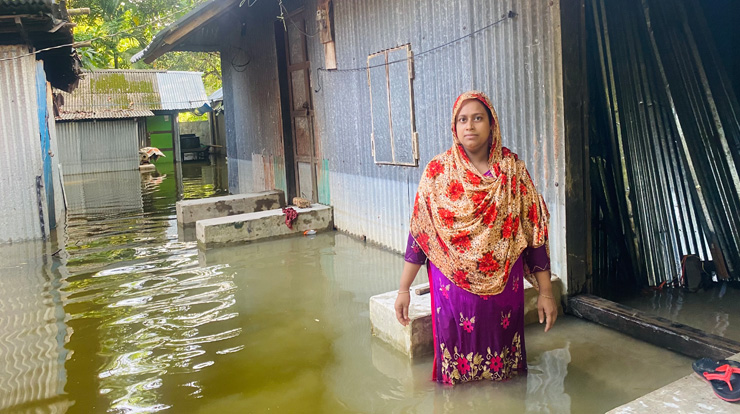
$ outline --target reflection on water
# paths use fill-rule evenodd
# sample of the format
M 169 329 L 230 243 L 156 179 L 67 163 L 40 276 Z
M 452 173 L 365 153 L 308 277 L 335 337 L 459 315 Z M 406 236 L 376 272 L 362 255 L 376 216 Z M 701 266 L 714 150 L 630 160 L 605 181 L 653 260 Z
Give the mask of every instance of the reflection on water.
M 532 367 L 527 377 L 527 396 L 526 403 L 527 413 L 543 413 L 550 412 L 567 413 L 571 411 L 570 396 L 565 391 L 565 379 L 568 373 L 568 366 L 571 361 L 569 343 L 567 347 L 546 351 L 539 355 L 539 363 Z
M 563 317 L 552 332 L 543 335 L 540 325 L 526 328 L 530 374 L 502 384 L 480 383 L 451 388 L 431 383 L 431 358 L 412 361 L 370 335 L 368 297 L 396 288 L 403 258 L 336 232 L 199 252 L 195 243 L 178 241 L 174 204 L 177 199 L 224 194 L 225 186 L 219 167 L 186 164 L 150 174 L 129 173 L 66 177 L 70 206 L 63 251 L 52 257 L 47 249 L 20 252 L 2 247 L 0 252 L 18 260 L 0 268 L 0 390 L 0 408 L 13 406 L 13 412 L 126 413 L 152 412 L 199 413 L 345 413 L 482 412 L 575 413 L 604 412 L 689 373 L 686 359 L 579 320 Z
M 53 265 L 49 259 L 49 246 L 41 241 L 2 246 L 0 253 L 0 409 L 26 404 L 45 399 L 55 400 L 54 405 L 63 408 L 68 405 L 63 396 L 66 379 L 65 363 L 68 353 L 64 346 L 71 332 L 64 324 L 65 315 L 57 282 L 51 274 Z
M 628 299 L 621 302 L 626 305 L 658 316 L 702 330 L 709 333 L 734 340 L 740 342 L 740 289 L 726 282 L 720 282 L 707 289 L 701 289 L 695 292 L 690 292 L 682 289 L 668 288 L 658 291 L 651 291 L 641 296 Z

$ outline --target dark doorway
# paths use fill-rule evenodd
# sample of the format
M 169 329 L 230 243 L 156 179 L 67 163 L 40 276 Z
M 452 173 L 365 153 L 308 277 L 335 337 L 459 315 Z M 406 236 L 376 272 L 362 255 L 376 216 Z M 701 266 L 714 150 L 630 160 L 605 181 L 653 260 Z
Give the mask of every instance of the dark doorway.
M 279 20 L 275 24 L 275 30 L 283 128 L 283 133 L 288 201 L 296 195 L 313 201 L 318 202 L 317 177 L 317 158 L 314 131 L 314 112 L 310 86 L 310 63 L 307 50 L 305 17 L 303 11 L 299 10 L 288 15 L 285 23 Z
M 733 33 L 731 2 L 702 2 L 698 0 L 583 0 L 571 16 L 582 21 L 586 71 L 577 84 L 587 90 L 584 121 L 587 139 L 585 149 L 590 197 L 582 204 L 591 206 L 590 252 L 585 255 L 591 273 L 582 290 L 598 296 L 580 295 L 569 298 L 568 312 L 689 356 L 710 355 L 726 357 L 740 351 L 740 262 L 740 178 L 735 165 L 740 164 L 740 107 L 732 80 L 737 60 L 736 42 L 725 38 Z M 564 71 L 582 72 L 582 67 L 565 63 Z

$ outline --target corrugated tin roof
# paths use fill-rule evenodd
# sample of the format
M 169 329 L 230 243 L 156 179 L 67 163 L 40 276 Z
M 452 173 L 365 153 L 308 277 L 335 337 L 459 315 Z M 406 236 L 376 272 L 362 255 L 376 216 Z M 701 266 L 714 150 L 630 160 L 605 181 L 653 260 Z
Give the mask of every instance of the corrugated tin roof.
M 56 120 L 61 121 L 76 120 L 99 119 L 124 119 L 144 117 L 154 116 L 154 112 L 147 110 L 99 110 L 101 111 L 87 112 L 82 111 L 76 112 L 65 112 L 55 117 Z
M 163 71 L 149 70 L 99 70 L 85 73 L 76 90 L 72 94 L 58 91 L 62 98 L 58 101 L 59 113 L 56 118 L 60 120 L 107 119 L 140 117 L 153 115 L 152 111 L 164 110 L 185 111 L 200 107 L 208 101 L 202 81 L 202 72 Z
M 74 89 L 79 78 L 81 66 L 79 57 L 74 49 L 70 45 L 74 42 L 74 38 L 71 24 L 64 24 L 70 22 L 65 2 L 54 0 L 0 0 L 0 45 L 26 45 L 41 51 L 36 54 L 36 59 L 43 61 L 47 79 L 53 87 L 69 91 Z M 7 56 L 3 59 L 20 59 L 30 50 L 27 46 L 26 51 L 16 55 Z
M 209 95 L 208 98 L 209 102 L 212 102 L 223 101 L 223 88 L 221 88 Z
M 4 14 L 8 13 L 10 14 L 25 13 L 52 12 L 52 5 L 56 3 L 55 1 L 51 0 L 0 0 L 0 14 Z
M 167 52 L 175 50 L 192 50 L 203 51 L 210 50 L 215 51 L 219 49 L 218 38 L 218 30 L 207 30 L 204 26 L 237 5 L 237 0 L 212 0 L 199 5 L 170 25 L 156 34 L 149 45 L 132 57 L 130 61 L 134 63 L 143 59 L 145 63 L 150 63 Z M 204 37 L 209 40 L 206 45 L 196 41 L 198 47 L 194 49 L 180 47 L 183 43 L 187 43 L 192 39 L 200 38 Z M 194 31 L 200 31 L 201 35 L 207 33 L 209 35 L 193 37 Z
M 198 108 L 207 103 L 208 100 L 203 83 L 201 72 L 170 72 L 157 73 L 157 77 L 161 99 L 161 109 L 168 110 L 193 109 Z

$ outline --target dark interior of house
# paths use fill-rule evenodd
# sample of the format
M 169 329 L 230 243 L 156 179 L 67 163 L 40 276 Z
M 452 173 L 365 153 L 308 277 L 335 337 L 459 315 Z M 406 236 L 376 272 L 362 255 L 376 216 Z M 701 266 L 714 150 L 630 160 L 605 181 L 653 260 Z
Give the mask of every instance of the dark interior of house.
M 740 160 L 740 133 L 738 95 L 740 84 L 739 30 L 735 20 L 740 14 L 740 3 L 727 0 L 698 1 L 636 0 L 618 2 L 591 0 L 586 2 L 587 58 L 589 101 L 588 123 L 592 229 L 592 290 L 594 294 L 726 337 L 740 340 L 740 332 L 732 333 L 730 315 L 738 313 L 732 305 L 740 295 L 740 204 L 740 183 L 736 166 Z M 716 319 L 728 319 L 721 330 Z

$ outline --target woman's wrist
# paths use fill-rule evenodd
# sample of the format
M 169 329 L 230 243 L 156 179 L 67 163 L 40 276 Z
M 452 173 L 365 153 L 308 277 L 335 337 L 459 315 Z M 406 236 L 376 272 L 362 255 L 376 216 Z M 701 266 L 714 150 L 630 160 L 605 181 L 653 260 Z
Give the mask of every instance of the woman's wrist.
M 550 299 L 555 299 L 554 297 L 551 293 L 549 294 L 545 294 L 547 293 L 540 292 L 538 296 Z

